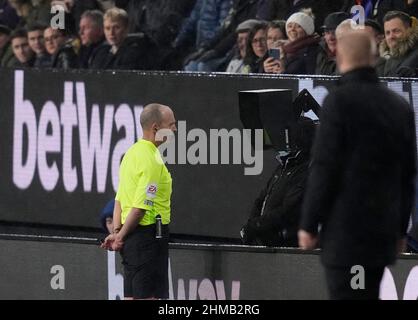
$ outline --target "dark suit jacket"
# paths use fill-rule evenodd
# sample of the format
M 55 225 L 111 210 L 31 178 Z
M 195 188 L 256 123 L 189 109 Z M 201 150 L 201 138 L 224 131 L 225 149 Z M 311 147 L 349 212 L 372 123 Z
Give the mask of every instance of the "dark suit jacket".
M 373 68 L 363 68 L 346 73 L 340 80 L 338 86 L 326 97 L 320 116 L 320 125 L 314 145 L 312 166 L 303 207 L 301 228 L 309 232 L 316 233 L 319 224 L 322 224 L 321 236 L 322 260 L 326 266 L 350 266 L 358 264 L 366 266 L 383 266 L 393 263 L 396 258 L 396 241 L 406 235 L 408 220 L 413 208 L 415 193 L 416 155 L 416 144 L 415 121 L 413 110 L 405 100 L 379 83 Z

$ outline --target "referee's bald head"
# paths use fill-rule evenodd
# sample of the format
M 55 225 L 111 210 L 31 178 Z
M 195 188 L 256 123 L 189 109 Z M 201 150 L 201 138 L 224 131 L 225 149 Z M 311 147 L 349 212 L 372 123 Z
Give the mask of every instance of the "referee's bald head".
M 156 103 L 152 103 L 145 106 L 145 107 L 142 112 L 140 118 L 140 123 L 143 129 L 146 130 L 152 129 L 151 128 L 154 123 L 160 125 L 163 119 L 163 112 L 166 108 L 170 109 L 169 107 L 161 104 Z

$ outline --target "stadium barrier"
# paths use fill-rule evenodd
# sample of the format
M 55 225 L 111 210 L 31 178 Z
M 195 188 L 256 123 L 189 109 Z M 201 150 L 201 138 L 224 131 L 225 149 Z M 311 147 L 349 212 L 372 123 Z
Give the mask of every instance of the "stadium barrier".
M 323 272 L 319 259 L 318 251 L 305 252 L 298 249 L 286 249 L 224 245 L 172 243 L 170 247 L 169 285 L 170 300 L 273 300 L 302 299 L 326 299 L 327 295 Z M 11 236 L 0 235 L 0 257 L 2 269 L 0 276 L 0 299 L 123 299 L 123 280 L 119 255 L 99 248 L 93 239 L 69 239 Z M 416 300 L 418 296 L 418 255 L 400 255 L 395 266 L 386 269 L 381 288 L 381 298 L 394 300 L 401 299 Z M 353 271 L 353 277 L 358 275 Z

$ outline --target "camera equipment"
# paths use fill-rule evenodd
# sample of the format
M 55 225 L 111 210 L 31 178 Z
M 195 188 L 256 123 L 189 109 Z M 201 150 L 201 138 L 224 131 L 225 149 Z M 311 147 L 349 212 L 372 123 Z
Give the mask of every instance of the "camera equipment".
M 298 121 L 303 112 L 307 112 L 312 110 L 319 118 L 320 106 L 306 88 L 300 92 L 293 101 L 292 89 L 264 89 L 262 90 L 239 91 L 239 99 L 240 119 L 246 129 L 263 129 L 270 140 L 273 147 L 276 151 L 290 152 L 295 146 L 295 136 L 298 131 Z M 267 144 L 265 139 L 265 146 Z
M 252 90 L 239 92 L 239 96 L 240 118 L 246 129 L 264 129 L 266 134 L 270 140 L 273 147 L 277 150 L 286 150 L 290 148 L 290 142 L 289 133 L 292 123 L 296 122 L 292 106 L 292 90 L 288 89 L 267 89 L 263 90 Z
M 310 93 L 307 89 L 303 89 L 296 97 L 293 103 L 294 109 L 297 114 L 301 114 L 302 112 L 306 113 L 312 110 L 319 119 L 320 109 L 320 105 Z

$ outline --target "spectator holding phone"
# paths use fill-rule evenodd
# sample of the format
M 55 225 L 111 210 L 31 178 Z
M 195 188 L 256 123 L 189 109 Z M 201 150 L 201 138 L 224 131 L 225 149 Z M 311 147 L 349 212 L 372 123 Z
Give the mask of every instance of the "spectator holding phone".
M 261 67 L 259 71 L 261 73 L 279 73 L 283 72 L 280 62 L 281 48 L 287 41 L 287 37 L 285 28 L 286 20 L 277 20 L 269 23 L 267 30 L 267 44 L 268 52 Z

